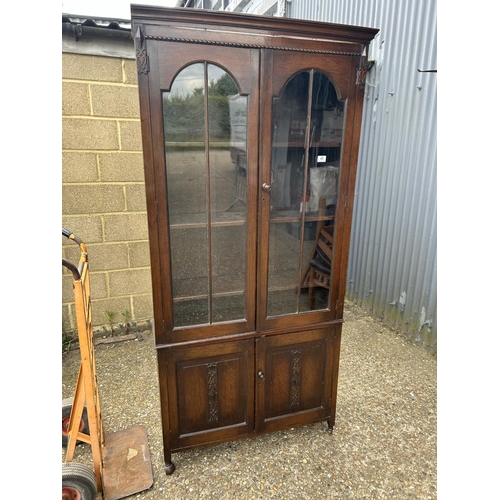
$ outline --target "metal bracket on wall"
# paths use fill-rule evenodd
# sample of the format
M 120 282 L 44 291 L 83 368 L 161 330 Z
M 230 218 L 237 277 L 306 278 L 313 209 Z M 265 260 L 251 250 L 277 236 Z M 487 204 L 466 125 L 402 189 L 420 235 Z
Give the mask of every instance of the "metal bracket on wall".
M 81 24 L 72 24 L 68 22 L 69 23 L 63 23 L 63 33 L 64 33 L 68 35 L 74 37 L 75 41 L 79 41 L 83 34 L 83 28 Z

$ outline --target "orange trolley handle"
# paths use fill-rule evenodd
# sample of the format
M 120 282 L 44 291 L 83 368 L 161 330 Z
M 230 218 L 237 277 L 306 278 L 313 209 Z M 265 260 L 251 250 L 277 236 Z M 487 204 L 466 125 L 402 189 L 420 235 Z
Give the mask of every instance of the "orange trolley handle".
M 85 245 L 81 239 L 75 235 L 69 230 L 63 227 L 62 230 L 62 235 L 73 241 L 79 245 L 81 252 L 80 258 L 79 262 L 77 266 L 71 262 L 66 259 L 62 258 L 62 265 L 71 271 L 73 275 L 74 280 L 81 280 L 81 273 L 84 265 L 87 261 L 88 256 Z

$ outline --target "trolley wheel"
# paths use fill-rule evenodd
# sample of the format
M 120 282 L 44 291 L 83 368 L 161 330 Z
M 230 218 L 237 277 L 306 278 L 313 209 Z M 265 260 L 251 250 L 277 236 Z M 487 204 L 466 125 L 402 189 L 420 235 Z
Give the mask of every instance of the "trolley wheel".
M 68 429 L 72 406 L 73 406 L 73 397 L 62 400 L 62 446 L 67 448 L 68 440 Z M 87 411 L 85 405 L 84 407 L 82 417 L 79 428 L 79 432 L 89 434 L 89 429 Z M 82 441 L 77 441 L 77 444 L 81 442 Z
M 70 462 L 62 464 L 62 500 L 95 500 L 97 493 L 97 484 L 94 472 L 91 468 L 82 464 L 73 462 Z

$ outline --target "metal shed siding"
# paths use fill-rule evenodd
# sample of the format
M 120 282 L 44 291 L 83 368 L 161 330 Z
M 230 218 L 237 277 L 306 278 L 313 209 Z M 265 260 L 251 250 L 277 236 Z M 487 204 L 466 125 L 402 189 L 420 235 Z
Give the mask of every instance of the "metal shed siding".
M 288 6 L 288 16 L 297 18 L 376 27 L 381 31 L 370 47 L 370 55 L 376 59 L 376 64 L 368 73 L 355 200 L 348 273 L 347 297 L 394 328 L 425 344 L 436 346 L 437 275 L 436 268 L 437 240 L 436 234 L 437 146 L 437 74 L 416 71 L 437 68 L 436 2 L 431 0 L 364 0 L 353 2 L 349 0 L 315 0 L 301 1 L 293 0 Z

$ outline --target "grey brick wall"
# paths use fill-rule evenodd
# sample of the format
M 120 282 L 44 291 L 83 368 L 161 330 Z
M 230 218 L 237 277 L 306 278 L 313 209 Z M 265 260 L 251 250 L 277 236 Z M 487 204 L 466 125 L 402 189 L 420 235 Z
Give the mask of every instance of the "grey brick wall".
M 87 246 L 91 281 L 91 295 L 94 328 L 109 324 L 106 311 L 114 312 L 114 323 L 124 322 L 124 311 L 130 311 L 132 321 L 145 322 L 153 317 L 147 222 L 138 96 L 135 61 L 123 58 L 62 53 L 62 225 L 81 238 Z M 76 332 L 72 277 L 63 266 L 62 281 L 62 329 L 64 333 Z M 62 236 L 62 256 L 76 264 L 79 257 L 79 247 Z

